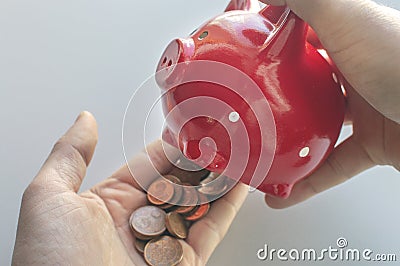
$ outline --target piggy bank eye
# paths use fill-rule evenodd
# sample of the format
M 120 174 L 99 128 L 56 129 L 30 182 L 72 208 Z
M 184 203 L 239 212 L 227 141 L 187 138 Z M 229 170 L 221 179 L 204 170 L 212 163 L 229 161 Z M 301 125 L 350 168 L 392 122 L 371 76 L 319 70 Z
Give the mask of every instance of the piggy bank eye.
M 204 39 L 209 35 L 208 31 L 204 31 L 203 34 L 202 32 L 198 38 L 200 41 Z

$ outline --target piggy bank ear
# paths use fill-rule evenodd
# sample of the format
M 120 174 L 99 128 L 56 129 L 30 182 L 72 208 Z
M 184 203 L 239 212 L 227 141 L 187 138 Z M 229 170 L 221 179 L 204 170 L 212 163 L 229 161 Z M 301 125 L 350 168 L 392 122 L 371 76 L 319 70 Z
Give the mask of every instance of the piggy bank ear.
M 259 0 L 231 0 L 231 2 L 230 2 L 225 10 L 225 12 L 229 11 L 238 10 L 251 11 L 258 12 L 260 9 L 260 5 L 258 1 Z
M 276 25 L 280 24 L 280 22 L 282 22 L 289 13 L 291 11 L 285 6 L 266 6 L 265 8 L 260 11 L 260 14 L 266 18 L 267 20 Z

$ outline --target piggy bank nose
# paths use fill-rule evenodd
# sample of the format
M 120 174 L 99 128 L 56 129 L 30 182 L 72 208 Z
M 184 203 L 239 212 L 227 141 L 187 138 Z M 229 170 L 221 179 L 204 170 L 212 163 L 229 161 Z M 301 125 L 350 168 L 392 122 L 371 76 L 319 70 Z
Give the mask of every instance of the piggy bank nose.
M 156 80 L 160 87 L 166 89 L 170 85 L 175 82 L 178 77 L 182 74 L 183 66 L 179 65 L 179 64 L 190 60 L 194 53 L 194 43 L 193 39 L 176 39 L 169 44 L 161 57 L 157 67 Z

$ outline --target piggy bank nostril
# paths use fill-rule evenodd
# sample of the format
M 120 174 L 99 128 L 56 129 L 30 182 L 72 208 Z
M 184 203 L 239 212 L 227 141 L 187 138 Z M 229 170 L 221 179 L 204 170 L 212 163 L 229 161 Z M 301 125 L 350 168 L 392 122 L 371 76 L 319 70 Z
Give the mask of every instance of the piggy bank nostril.
M 168 89 L 172 84 L 176 84 L 182 77 L 184 70 L 187 65 L 179 64 L 190 60 L 193 55 L 194 51 L 194 43 L 193 39 L 184 40 L 182 39 L 176 39 L 169 44 L 161 57 L 156 70 L 156 81 L 159 86 L 164 89 Z

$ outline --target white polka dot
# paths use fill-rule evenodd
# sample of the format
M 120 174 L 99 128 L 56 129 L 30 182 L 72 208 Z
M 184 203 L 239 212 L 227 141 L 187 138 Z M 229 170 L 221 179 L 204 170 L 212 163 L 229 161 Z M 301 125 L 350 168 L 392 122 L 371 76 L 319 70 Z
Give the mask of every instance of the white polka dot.
M 338 83 L 338 79 L 336 74 L 334 73 L 332 73 L 332 76 L 335 83 Z
M 343 84 L 341 84 L 341 88 L 342 92 L 346 97 L 347 93 L 346 90 Z
M 299 156 L 302 158 L 306 157 L 308 156 L 310 152 L 310 148 L 309 147 L 305 147 L 299 152 Z
M 238 121 L 239 121 L 240 117 L 240 115 L 236 112 L 231 112 L 229 115 L 229 120 L 234 123 Z

